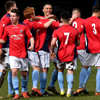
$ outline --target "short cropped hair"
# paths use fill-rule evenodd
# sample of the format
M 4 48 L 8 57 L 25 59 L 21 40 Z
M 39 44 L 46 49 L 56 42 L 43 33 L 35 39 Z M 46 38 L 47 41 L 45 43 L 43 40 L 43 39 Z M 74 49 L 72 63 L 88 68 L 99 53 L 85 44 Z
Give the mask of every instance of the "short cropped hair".
M 33 7 L 26 7 L 23 12 L 24 17 L 27 18 L 31 18 L 31 16 L 34 12 L 35 14 L 35 8 Z
M 43 5 L 43 9 L 45 5 L 51 5 L 51 6 L 53 5 L 49 2 L 45 2 Z
M 61 18 L 64 19 L 69 20 L 70 16 L 69 12 L 67 11 L 63 11 L 60 15 Z
M 80 12 L 81 15 L 81 10 L 78 8 L 73 8 L 72 12 L 76 10 L 79 12 Z
M 93 5 L 92 12 L 93 14 L 95 12 L 96 13 L 100 11 L 100 6 L 99 5 L 95 5 L 94 7 Z
M 8 1 L 5 3 L 5 7 L 6 11 L 10 11 L 8 10 L 12 9 L 10 8 L 15 6 L 13 5 L 17 3 L 14 1 Z
M 20 13 L 18 9 L 12 9 L 11 11 L 12 13 L 16 13 L 17 16 L 20 16 Z

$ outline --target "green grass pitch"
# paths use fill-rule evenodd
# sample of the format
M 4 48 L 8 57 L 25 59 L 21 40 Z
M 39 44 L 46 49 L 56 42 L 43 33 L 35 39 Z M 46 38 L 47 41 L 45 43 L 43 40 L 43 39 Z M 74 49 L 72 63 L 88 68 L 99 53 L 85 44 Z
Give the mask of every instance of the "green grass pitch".
M 96 100 L 100 99 L 100 96 L 96 96 L 94 95 L 95 91 L 96 83 L 95 85 L 96 81 L 96 73 L 97 71 L 95 67 L 92 67 L 91 74 L 86 86 L 89 92 L 89 95 L 87 95 L 81 94 L 76 97 L 72 97 L 68 98 L 66 96 L 62 97 L 60 95 L 56 96 L 56 95 L 49 97 L 43 97 L 33 96 L 28 99 L 23 99 L 25 98 L 21 97 L 21 100 L 48 100 L 46 99 L 51 100 L 63 100 L 61 99 L 66 100 Z M 79 75 L 81 68 L 81 64 L 79 60 L 78 61 L 78 68 L 75 70 L 74 75 L 74 80 L 73 91 L 77 90 L 79 85 Z M 6 74 L 4 82 L 1 88 L 0 89 L 0 95 L 7 97 L 8 91 L 7 78 L 7 74 Z M 50 66 L 48 73 L 47 81 L 47 85 L 46 87 L 49 85 L 51 78 L 52 73 L 55 67 L 54 66 L 52 62 L 51 61 Z M 28 85 L 28 91 L 31 92 L 32 86 L 32 77 L 31 79 L 32 68 L 30 68 L 30 71 Z M 67 91 L 67 87 L 66 76 L 66 72 L 67 72 L 65 68 L 64 75 L 64 87 L 65 91 Z M 19 79 L 19 91 L 21 95 L 21 76 L 20 71 L 18 75 Z M 59 86 L 58 84 L 58 80 L 55 84 L 55 88 L 60 92 Z M 38 85 L 38 88 L 40 88 L 40 82 Z M 7 99 L 9 100 L 13 99 L 11 98 Z

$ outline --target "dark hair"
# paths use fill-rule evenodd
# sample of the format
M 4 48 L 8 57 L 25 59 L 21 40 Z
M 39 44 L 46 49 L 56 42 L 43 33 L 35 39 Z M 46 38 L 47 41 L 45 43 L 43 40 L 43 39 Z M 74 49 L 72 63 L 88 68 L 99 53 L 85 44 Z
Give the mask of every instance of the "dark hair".
M 96 13 L 100 11 L 100 6 L 99 5 L 95 5 L 94 7 L 93 5 L 92 12 L 92 13 L 96 12 Z
M 16 13 L 17 16 L 20 16 L 20 13 L 18 9 L 12 9 L 11 11 L 12 13 Z
M 45 5 L 51 5 L 51 6 L 53 5 L 49 2 L 45 2 L 43 5 L 43 9 Z
M 73 8 L 72 12 L 76 10 L 78 10 L 80 13 L 81 15 L 81 10 L 78 8 Z
M 63 11 L 60 15 L 60 17 L 64 19 L 68 19 L 69 21 L 70 15 L 68 11 Z
M 17 3 L 14 1 L 8 1 L 5 3 L 5 7 L 6 11 L 9 11 L 11 7 L 15 6 L 13 5 Z

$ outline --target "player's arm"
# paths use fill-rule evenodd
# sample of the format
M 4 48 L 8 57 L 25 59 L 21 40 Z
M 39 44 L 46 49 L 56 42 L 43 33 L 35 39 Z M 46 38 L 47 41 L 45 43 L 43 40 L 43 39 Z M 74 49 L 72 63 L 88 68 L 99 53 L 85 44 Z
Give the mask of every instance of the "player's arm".
M 50 19 L 49 21 L 44 24 L 44 28 L 48 28 L 52 23 L 52 22 L 56 20 L 53 19 Z
M 32 36 L 30 39 L 30 43 L 31 45 L 28 49 L 31 51 L 33 51 L 34 47 L 34 38 Z
M 0 39 L 2 39 L 4 29 L 3 25 L 4 24 L 0 22 Z M 2 55 L 3 54 L 2 45 L 1 43 L 0 45 L 0 55 Z
M 33 21 L 37 21 L 43 19 L 47 19 L 44 17 L 40 17 L 36 16 L 31 20 Z
M 55 58 L 53 57 L 57 57 L 56 56 L 54 52 L 54 49 L 56 44 L 57 38 L 53 37 L 51 43 L 51 49 L 50 58 L 53 59 Z
M 31 44 L 29 48 L 27 48 L 31 51 L 33 51 L 34 47 L 34 39 L 27 25 L 26 26 L 26 30 L 25 31 L 26 35 L 28 38 L 29 41 L 30 39 L 30 44 Z
M 0 40 L 0 44 L 5 44 L 7 42 L 1 39 Z
M 39 22 L 37 21 L 33 21 L 33 28 L 34 30 L 43 28 L 47 28 L 53 23 L 54 19 L 50 19 L 52 20 L 49 20 L 45 23 Z
M 80 39 L 78 39 L 79 35 L 79 33 L 76 37 L 75 42 L 76 42 L 76 46 L 79 46 L 80 44 Z
M 74 19 L 78 18 L 78 15 L 77 14 L 73 14 L 69 21 L 69 24 L 73 24 L 71 23 L 75 20 Z
M 5 44 L 7 40 L 8 32 L 6 31 L 6 27 L 4 30 L 4 35 L 3 35 L 1 40 L 0 38 L 0 44 Z
M 39 16 L 40 17 L 36 16 L 31 20 L 33 21 L 37 21 L 43 19 L 48 19 L 52 17 L 54 17 L 56 16 L 52 14 L 46 17 L 47 18 L 43 17 Z
M 80 44 L 80 40 L 77 40 L 76 43 L 77 46 L 81 45 Z

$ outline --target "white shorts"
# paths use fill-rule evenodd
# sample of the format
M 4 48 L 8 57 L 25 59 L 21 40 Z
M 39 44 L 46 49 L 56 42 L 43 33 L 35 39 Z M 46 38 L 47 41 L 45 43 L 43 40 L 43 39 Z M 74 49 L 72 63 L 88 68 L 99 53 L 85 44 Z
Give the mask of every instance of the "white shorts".
M 37 52 L 29 51 L 28 49 L 28 59 L 29 65 L 34 66 L 32 65 L 39 66 L 39 57 Z
M 46 68 L 50 66 L 50 53 L 47 52 L 42 50 L 39 50 L 38 52 L 40 64 L 40 68 Z
M 9 63 L 9 48 L 2 48 L 2 50 L 6 51 L 5 56 L 6 54 L 4 61 L 2 63 L 3 66 L 8 67 Z
M 80 61 L 82 64 L 82 65 L 87 66 L 95 66 L 93 65 L 97 66 L 100 66 L 100 53 L 87 53 L 86 50 L 78 50 L 78 57 Z
M 16 68 L 20 69 L 20 71 L 28 71 L 28 58 L 20 58 L 12 56 L 9 56 L 9 60 L 11 69 Z
M 57 67 L 60 68 L 66 67 L 66 69 L 73 70 L 77 69 L 77 59 L 73 60 L 75 61 L 69 62 L 61 62 L 57 60 Z
M 54 57 L 53 61 L 52 59 L 49 59 L 53 62 L 57 62 L 57 57 Z M 57 47 L 54 48 L 54 52 L 57 56 Z M 51 53 L 51 48 L 50 51 Z

